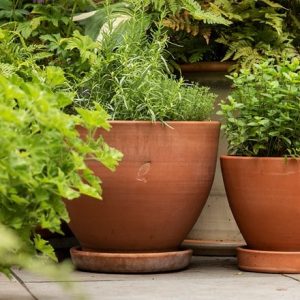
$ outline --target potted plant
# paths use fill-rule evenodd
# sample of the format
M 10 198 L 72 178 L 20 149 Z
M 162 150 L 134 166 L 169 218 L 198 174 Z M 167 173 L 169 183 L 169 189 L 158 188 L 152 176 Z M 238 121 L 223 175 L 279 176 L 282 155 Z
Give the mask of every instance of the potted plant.
M 291 55 L 300 55 L 297 51 L 297 12 L 299 8 L 292 0 L 293 4 L 281 1 L 266 2 L 261 0 L 257 1 L 175 1 L 154 1 L 147 1 L 147 13 L 152 20 L 157 21 L 157 11 L 164 11 L 165 15 L 162 22 L 171 42 L 167 47 L 169 55 L 167 59 L 170 68 L 191 82 L 197 82 L 201 85 L 209 86 L 218 96 L 217 103 L 229 95 L 231 83 L 225 76 L 230 71 L 244 67 L 249 67 L 267 57 L 281 57 L 283 52 L 287 52 Z M 210 196 L 200 217 L 185 241 L 185 246 L 195 248 L 195 253 L 204 254 L 235 254 L 236 246 L 245 244 L 235 222 L 229 207 L 222 179 L 220 165 L 217 164 L 215 178 Z M 130 0 L 115 3 L 110 7 L 123 16 L 131 16 Z M 88 26 L 87 32 L 94 37 L 98 36 L 97 20 L 104 21 L 99 15 L 95 15 L 86 21 Z M 225 139 L 221 135 L 219 145 L 219 154 L 225 154 L 227 146 Z M 103 14 L 104 10 L 100 8 L 96 14 Z M 218 120 L 218 116 L 212 115 L 212 120 Z
M 151 23 L 147 15 L 137 9 L 131 17 L 116 27 L 112 23 L 108 23 L 98 40 L 99 46 L 89 51 L 98 53 L 90 74 L 83 78 L 77 104 L 84 107 L 96 102 L 102 105 L 112 117 L 112 128 L 108 136 L 103 130 L 97 131 L 96 135 L 102 135 L 109 144 L 120 149 L 125 156 L 113 177 L 94 161 L 88 161 L 88 165 L 101 177 L 103 190 L 103 201 L 98 202 L 83 195 L 72 204 L 67 202 L 67 208 L 71 218 L 70 227 L 81 244 L 80 248 L 71 249 L 72 260 L 79 269 L 102 272 L 155 272 L 182 269 L 188 265 L 191 255 L 191 250 L 180 250 L 179 246 L 196 221 L 207 198 L 213 180 L 216 160 L 220 122 L 202 121 L 207 119 L 213 107 L 214 95 L 209 92 L 208 88 L 185 84 L 182 79 L 176 81 L 172 75 L 167 73 L 167 66 L 163 57 L 166 40 L 159 27 L 155 29 L 150 27 Z M 69 51 L 78 51 L 74 42 L 88 37 L 77 34 L 73 37 L 63 41 Z M 83 138 L 86 132 L 82 131 Z
M 243 69 L 240 74 L 234 74 L 230 77 L 234 83 L 234 90 L 228 101 L 221 104 L 221 112 L 225 121 L 223 128 L 227 138 L 229 155 L 221 157 L 222 172 L 226 190 L 231 209 L 242 234 L 246 241 L 248 247 L 238 248 L 238 262 L 239 268 L 250 271 L 284 273 L 300 273 L 299 259 L 300 255 L 300 224 L 299 195 L 300 163 L 299 158 L 300 150 L 299 99 L 300 65 L 297 59 L 287 59 L 279 63 L 269 60 L 254 66 L 252 72 Z

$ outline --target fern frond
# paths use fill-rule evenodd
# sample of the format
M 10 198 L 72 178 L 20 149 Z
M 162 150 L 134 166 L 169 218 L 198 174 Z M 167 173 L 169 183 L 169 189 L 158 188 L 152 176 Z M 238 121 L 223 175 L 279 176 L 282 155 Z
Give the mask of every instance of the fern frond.
M 201 61 L 203 58 L 203 53 L 199 51 L 200 52 L 197 52 L 193 54 L 189 57 L 189 62 L 191 63 L 195 63 Z
M 0 63 L 0 74 L 1 74 L 6 77 L 9 77 L 16 73 L 16 67 L 10 64 L 4 63 Z
M 256 55 L 254 55 L 254 52 L 257 52 L 250 46 L 246 46 L 248 47 L 244 47 L 236 49 L 236 52 L 232 59 L 235 60 L 237 60 L 241 58 L 247 58 L 245 57 L 249 58 Z
M 202 8 L 198 2 L 194 0 L 164 0 L 166 1 L 158 0 L 149 0 L 149 3 L 157 10 L 161 11 L 165 9 L 169 15 L 174 16 L 185 11 L 195 20 L 201 21 L 208 24 L 215 24 L 230 25 L 232 22 L 223 17 L 221 13 L 217 11 L 212 11 Z
M 241 21 L 243 20 L 240 14 L 236 13 L 232 8 L 232 3 L 227 0 L 218 0 L 214 2 L 212 2 L 210 3 L 210 7 L 209 9 L 212 13 L 226 17 L 226 19 L 233 21 Z
M 277 31 L 278 35 L 281 35 L 283 31 L 283 23 L 284 21 L 281 14 L 271 14 L 265 13 L 266 21 L 265 23 L 269 25 Z
M 168 0 L 166 1 L 169 9 L 173 15 L 177 13 L 175 12 L 178 12 L 181 8 L 179 4 L 180 2 L 176 0 Z
M 205 10 L 203 10 L 199 3 L 193 0 L 181 0 L 183 8 L 189 12 L 192 17 L 196 20 L 203 21 L 204 23 L 211 24 L 216 24 L 229 25 L 232 23 L 220 15 L 222 14 L 218 14 Z
M 270 0 L 260 0 L 269 6 L 273 8 L 284 8 L 283 6 L 278 3 L 275 2 Z
M 223 17 L 220 14 L 219 16 L 215 14 L 208 11 L 197 11 L 191 14 L 194 18 L 196 20 L 202 21 L 207 24 L 220 24 L 228 26 L 229 25 L 232 23 L 231 21 L 227 20 Z

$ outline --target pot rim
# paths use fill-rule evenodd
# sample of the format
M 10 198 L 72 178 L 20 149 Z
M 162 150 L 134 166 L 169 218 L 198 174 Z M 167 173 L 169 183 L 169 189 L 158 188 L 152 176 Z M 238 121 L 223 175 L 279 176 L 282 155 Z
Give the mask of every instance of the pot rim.
M 160 124 L 164 125 L 165 123 L 168 124 L 172 124 L 185 125 L 183 124 L 190 125 L 195 125 L 199 124 L 208 125 L 218 125 L 222 124 L 218 121 L 163 121 L 165 122 L 159 121 L 153 121 L 133 120 L 108 120 L 109 123 L 113 125 L 114 124 L 135 124 L 154 125 Z
M 179 64 L 179 66 L 182 72 L 223 72 L 227 73 L 230 67 L 233 66 L 234 62 L 229 62 L 213 61 L 209 61 L 207 62 L 187 63 Z
M 285 156 L 279 157 L 262 157 L 246 156 L 228 155 L 221 155 L 220 158 L 222 160 L 242 160 L 263 161 L 272 161 L 270 160 L 277 161 L 281 160 L 296 161 L 300 161 L 300 157 L 292 158 L 294 157 L 283 157 Z

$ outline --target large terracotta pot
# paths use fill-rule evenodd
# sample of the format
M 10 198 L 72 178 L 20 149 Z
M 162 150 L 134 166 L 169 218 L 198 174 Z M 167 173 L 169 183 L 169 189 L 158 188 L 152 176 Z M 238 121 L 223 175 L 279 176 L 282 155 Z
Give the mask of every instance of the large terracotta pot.
M 225 156 L 221 156 L 221 164 L 224 182 L 230 206 L 236 221 L 243 236 L 247 243 L 248 249 L 239 248 L 240 264 L 241 268 L 258 271 L 273 272 L 300 272 L 300 266 L 300 165 L 300 159 L 270 158 L 260 158 Z M 299 257 L 297 262 L 291 260 L 289 266 L 285 265 L 285 270 L 280 269 L 284 266 L 278 257 L 278 253 L 281 253 L 282 260 L 287 258 L 291 252 L 298 252 Z M 258 257 L 264 257 L 262 262 L 258 261 Z M 274 251 L 277 252 L 274 257 Z
M 96 134 L 102 135 L 108 144 L 122 151 L 125 156 L 114 174 L 93 161 L 87 163 L 102 180 L 103 194 L 103 201 L 98 201 L 84 196 L 77 200 L 66 203 L 71 219 L 70 227 L 79 241 L 83 250 L 91 250 L 101 252 L 154 252 L 175 251 L 191 229 L 198 217 L 208 196 L 214 178 L 220 122 L 168 122 L 168 126 L 158 123 L 139 121 L 114 121 L 109 133 L 100 131 Z

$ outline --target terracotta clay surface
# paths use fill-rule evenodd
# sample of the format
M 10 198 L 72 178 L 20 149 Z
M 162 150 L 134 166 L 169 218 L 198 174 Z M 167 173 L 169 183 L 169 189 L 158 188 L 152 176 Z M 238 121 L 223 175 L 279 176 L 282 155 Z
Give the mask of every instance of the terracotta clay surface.
M 88 251 L 83 251 L 80 249 L 75 247 L 70 250 L 73 263 L 78 269 L 96 272 L 115 273 L 154 273 L 179 270 L 186 268 L 190 262 L 192 254 L 192 250 L 183 250 L 171 252 L 141 253 L 108 253 Z
M 257 158 L 245 157 L 223 156 L 221 159 L 221 165 L 226 191 L 231 208 L 236 221 L 249 249 L 269 251 L 300 251 L 300 159 L 268 158 Z
M 233 63 L 229 62 L 219 62 L 215 61 L 217 62 L 202 62 L 194 63 L 180 64 L 179 66 L 182 72 L 228 72 L 230 68 L 231 66 L 232 68 Z
M 113 127 L 109 133 L 100 131 L 96 134 L 102 134 L 109 145 L 116 147 L 123 152 L 124 158 L 115 173 L 111 172 L 93 161 L 89 161 L 89 165 L 102 180 L 103 194 L 103 201 L 83 197 L 66 203 L 71 219 L 70 227 L 79 241 L 83 249 L 95 250 L 105 252 L 151 252 L 176 250 L 187 235 L 196 221 L 204 205 L 210 190 L 214 176 L 219 132 L 219 122 L 168 122 L 168 126 L 158 123 L 138 121 L 116 121 L 111 123 Z
M 238 265 L 241 270 L 257 272 L 272 273 L 300 273 L 300 252 L 267 251 L 253 250 L 241 247 L 237 249 Z

